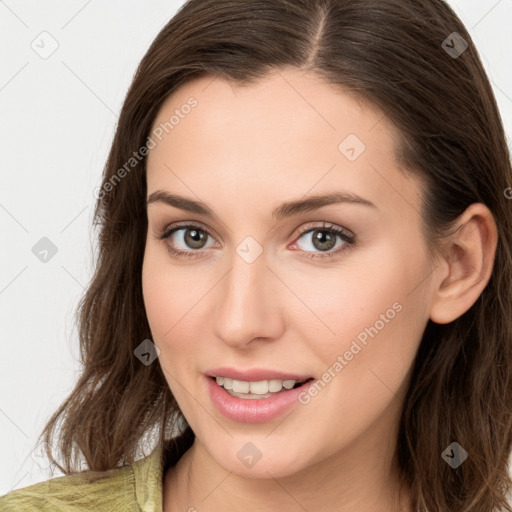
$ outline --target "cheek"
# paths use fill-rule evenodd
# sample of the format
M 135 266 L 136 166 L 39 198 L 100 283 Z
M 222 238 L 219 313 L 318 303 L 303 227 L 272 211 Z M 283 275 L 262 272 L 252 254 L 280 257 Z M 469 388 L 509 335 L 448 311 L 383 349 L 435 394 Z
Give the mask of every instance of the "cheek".
M 311 320 L 307 323 L 302 321 L 301 326 L 305 329 L 301 334 L 302 339 L 307 340 L 317 359 L 326 371 L 338 360 L 338 356 L 344 356 L 344 363 L 355 371 L 359 368 L 366 371 L 371 366 L 393 374 L 392 384 L 398 384 L 399 368 L 405 372 L 414 356 L 428 317 L 428 296 L 419 285 L 425 278 L 427 261 L 420 255 L 405 254 L 400 247 L 389 245 L 380 247 L 380 252 L 373 249 L 366 254 L 357 254 L 357 262 L 349 267 L 326 270 L 321 273 L 316 269 L 300 272 L 300 279 L 297 279 L 297 269 L 291 269 L 284 280 L 295 285 L 293 289 L 300 289 L 300 297 L 310 311 L 302 310 L 301 316 L 307 315 Z
M 142 270 L 142 289 L 146 313 L 154 342 L 161 351 L 159 358 L 163 368 L 169 371 L 185 374 L 185 370 L 191 361 L 197 357 L 197 345 L 204 333 L 204 318 L 200 318 L 201 305 L 207 291 L 214 285 L 215 281 L 212 277 L 198 275 L 191 265 L 183 266 L 172 264 L 165 250 L 149 246 L 146 250 Z
M 167 252 L 157 244 L 162 242 L 147 241 L 142 270 L 142 288 L 147 317 L 154 337 L 161 340 L 170 334 L 180 319 L 190 307 L 189 304 L 196 296 L 194 281 L 188 281 L 187 271 L 181 267 L 171 264 Z
M 185 389 L 189 387 L 188 380 L 193 371 L 190 365 L 194 361 L 193 352 L 194 344 L 190 342 L 194 334 L 187 327 L 187 319 L 186 312 L 190 308 L 186 294 L 187 288 L 181 280 L 179 269 L 172 269 L 156 250 L 146 249 L 142 271 L 142 289 L 147 318 L 150 326 L 153 341 L 160 351 L 158 361 L 168 385 L 180 408 L 189 418 L 194 412 L 190 410 Z
M 400 252 L 400 248 L 390 247 L 373 260 L 373 266 L 367 266 L 364 272 L 346 272 L 344 285 L 330 286 L 328 291 L 332 302 L 322 298 L 325 309 L 324 321 L 337 333 L 323 339 L 317 347 L 327 372 L 330 367 L 338 377 L 330 390 L 345 402 L 348 411 L 357 409 L 360 403 L 384 404 L 395 394 L 399 393 L 416 354 L 428 317 L 428 292 L 421 284 L 427 274 L 427 261 L 417 256 L 414 260 Z
M 172 316 L 175 310 L 172 298 L 175 296 L 170 292 L 168 274 L 165 269 L 165 266 L 162 260 L 158 255 L 157 251 L 147 246 L 146 247 L 142 269 L 142 288 L 144 303 L 149 324 L 154 338 L 161 339 L 167 330 L 174 324 Z
M 407 260 L 395 250 L 390 248 L 372 260 L 374 264 L 341 272 L 331 279 L 316 280 L 316 284 L 322 283 L 323 294 L 313 286 L 313 281 L 303 280 L 310 307 L 316 307 L 315 312 L 334 333 L 315 320 L 312 324 L 308 333 L 303 333 L 309 341 L 310 361 L 316 361 L 317 384 L 316 391 L 310 388 L 308 396 L 301 397 L 303 405 L 315 409 L 315 429 L 331 437 L 334 443 L 343 443 L 348 439 L 354 438 L 383 415 L 385 411 L 399 406 L 407 385 L 407 379 L 428 317 L 427 294 L 418 287 L 412 294 L 411 280 L 420 283 L 425 276 L 425 268 L 420 260 Z

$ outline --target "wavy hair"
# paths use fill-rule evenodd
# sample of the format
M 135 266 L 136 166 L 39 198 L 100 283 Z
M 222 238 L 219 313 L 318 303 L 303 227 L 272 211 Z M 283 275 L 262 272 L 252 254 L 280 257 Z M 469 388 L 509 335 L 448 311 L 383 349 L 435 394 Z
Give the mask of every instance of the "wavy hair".
M 310 71 L 359 100 L 381 108 L 400 133 L 395 156 L 402 167 L 420 177 L 424 186 L 421 211 L 430 252 L 442 252 L 442 242 L 469 204 L 482 202 L 492 211 L 499 233 L 493 270 L 486 288 L 468 311 L 448 324 L 427 323 L 414 363 L 410 386 L 403 404 L 396 455 L 402 478 L 410 486 L 415 511 L 470 512 L 512 511 L 505 498 L 512 484 L 507 465 L 512 446 L 512 241 L 511 164 L 503 124 L 492 89 L 472 39 L 455 12 L 442 0 L 190 0 L 184 4 L 158 34 L 139 64 L 124 101 L 102 179 L 102 187 L 95 206 L 94 227 L 98 228 L 99 249 L 92 278 L 78 308 L 81 373 L 74 389 L 49 420 L 41 434 L 50 461 L 67 474 L 79 471 L 80 458 L 90 471 L 104 471 L 134 462 L 145 435 L 168 443 L 176 430 L 182 451 L 194 438 L 181 413 L 158 364 L 144 365 L 133 355 L 136 347 L 151 336 L 143 302 L 141 272 L 147 228 L 146 201 L 146 158 L 139 158 L 129 173 L 119 171 L 147 141 L 156 115 L 167 96 L 192 78 L 208 75 L 243 85 L 264 78 L 269 71 L 288 66 Z M 455 440 L 470 454 L 467 460 L 455 470 L 444 461 L 440 453 Z

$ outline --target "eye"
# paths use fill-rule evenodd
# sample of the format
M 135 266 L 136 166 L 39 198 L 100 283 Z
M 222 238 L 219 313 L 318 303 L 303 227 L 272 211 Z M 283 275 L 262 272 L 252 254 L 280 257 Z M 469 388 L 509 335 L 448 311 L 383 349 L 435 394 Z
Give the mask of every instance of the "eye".
M 300 235 L 298 239 L 304 238 L 306 242 L 300 249 L 308 253 L 306 257 L 311 258 L 319 258 L 319 259 L 332 257 L 347 249 L 350 246 L 355 244 L 355 236 L 346 230 L 331 224 L 324 223 L 320 226 L 307 226 L 301 229 Z M 321 251 L 315 254 L 314 250 Z M 293 245 L 299 245 L 296 241 Z
M 186 224 L 178 227 L 174 225 L 167 228 L 162 233 L 158 235 L 159 239 L 169 241 L 166 245 L 170 253 L 176 256 L 181 256 L 191 258 L 200 256 L 200 251 L 206 247 L 207 238 L 212 236 L 206 230 L 195 224 Z M 191 252 L 187 248 L 193 249 Z
M 354 234 L 342 228 L 325 222 L 321 225 L 308 225 L 300 229 L 299 236 L 291 247 L 298 245 L 301 251 L 307 253 L 306 258 L 319 259 L 333 257 L 356 243 Z M 193 258 L 202 257 L 203 249 L 207 249 L 208 237 L 213 238 L 208 231 L 198 225 L 189 223 L 180 225 L 171 225 L 158 235 L 159 240 L 165 240 L 167 249 L 175 257 Z M 307 241 L 302 248 L 298 242 L 302 237 Z

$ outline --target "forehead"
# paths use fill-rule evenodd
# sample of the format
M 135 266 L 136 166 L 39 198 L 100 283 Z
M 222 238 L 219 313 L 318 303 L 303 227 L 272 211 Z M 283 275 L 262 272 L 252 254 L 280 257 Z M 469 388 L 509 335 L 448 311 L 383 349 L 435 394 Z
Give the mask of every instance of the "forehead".
M 153 137 L 157 145 L 149 152 L 147 169 L 148 193 L 157 188 L 178 188 L 189 195 L 214 189 L 220 183 L 236 195 L 247 188 L 261 195 L 276 190 L 275 195 L 303 196 L 309 192 L 320 193 L 342 185 L 376 203 L 387 200 L 394 201 L 401 188 L 409 186 L 398 171 L 394 152 L 397 131 L 378 108 L 363 102 L 316 76 L 293 68 L 275 71 L 251 84 L 240 85 L 212 76 L 204 76 L 183 84 L 166 99 L 153 122 L 152 134 L 159 130 L 161 140 Z
M 349 133 L 354 133 L 362 138 L 378 124 L 386 125 L 386 131 L 376 131 L 372 137 L 386 136 L 386 132 L 393 131 L 391 124 L 386 122 L 380 109 L 334 85 L 326 83 L 321 77 L 312 73 L 306 73 L 294 68 L 270 71 L 265 77 L 249 84 L 240 84 L 209 75 L 193 79 L 181 86 L 168 97 L 160 109 L 155 119 L 153 128 L 168 122 L 173 113 L 183 109 L 188 112 L 173 121 L 172 133 L 179 136 L 178 125 L 194 124 L 194 129 L 198 135 L 208 134 L 209 138 L 219 138 L 231 130 L 232 137 L 235 131 L 241 136 L 258 134 L 263 139 L 264 134 L 279 133 L 279 142 L 288 139 L 293 140 L 305 135 L 309 138 L 338 138 Z M 191 110 L 187 105 L 192 98 L 198 102 Z M 187 117 L 193 118 L 191 122 L 184 122 Z

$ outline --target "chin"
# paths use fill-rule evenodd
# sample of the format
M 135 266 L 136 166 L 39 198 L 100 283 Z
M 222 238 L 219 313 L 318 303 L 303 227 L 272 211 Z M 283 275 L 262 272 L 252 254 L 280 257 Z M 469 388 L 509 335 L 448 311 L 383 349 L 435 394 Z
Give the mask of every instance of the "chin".
M 290 438 L 287 446 L 283 446 L 283 442 L 277 443 L 264 438 L 269 434 L 265 433 L 261 436 L 238 436 L 234 439 L 230 438 L 228 445 L 214 442 L 214 449 L 207 448 L 211 457 L 228 472 L 232 472 L 237 475 L 244 478 L 266 479 L 271 478 L 284 478 L 299 471 L 308 464 L 304 459 L 305 454 L 300 448 L 301 443 Z

